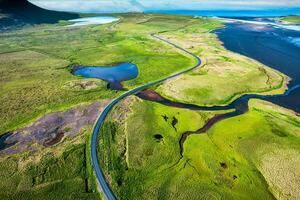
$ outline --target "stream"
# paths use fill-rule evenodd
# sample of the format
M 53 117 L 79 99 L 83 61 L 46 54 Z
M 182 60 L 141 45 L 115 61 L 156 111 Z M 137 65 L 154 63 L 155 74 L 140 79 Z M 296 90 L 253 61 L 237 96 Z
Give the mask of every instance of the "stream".
M 231 103 L 224 106 L 214 106 L 210 107 L 204 106 L 200 106 L 176 102 L 169 100 L 152 90 L 145 90 L 137 94 L 138 97 L 142 99 L 159 103 L 168 106 L 193 110 L 209 111 L 213 111 L 235 109 L 231 112 L 217 115 L 212 118 L 202 127 L 195 131 L 188 131 L 183 133 L 179 141 L 181 158 L 183 157 L 184 143 L 189 135 L 205 133 L 215 124 L 223 120 L 244 114 L 249 111 L 248 103 L 250 99 L 259 99 L 271 102 L 280 106 L 293 110 L 297 113 L 300 113 L 300 44 L 299 46 L 300 31 L 293 30 L 285 28 L 279 28 L 269 23 L 249 23 L 238 22 L 234 23 L 228 23 L 224 28 L 214 31 L 227 49 L 254 59 L 266 65 L 283 73 L 291 78 L 291 79 L 288 85 L 288 89 L 284 94 L 272 95 L 246 94 L 238 98 Z

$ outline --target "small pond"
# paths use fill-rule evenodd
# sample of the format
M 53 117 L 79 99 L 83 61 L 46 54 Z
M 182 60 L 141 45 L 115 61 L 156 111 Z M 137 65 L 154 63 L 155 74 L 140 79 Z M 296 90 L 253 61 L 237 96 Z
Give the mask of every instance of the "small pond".
M 5 134 L 0 136 L 0 151 L 1 151 L 10 147 L 14 145 L 16 142 L 10 143 L 12 142 L 7 142 L 7 139 L 13 134 L 11 133 L 7 133 Z
M 117 65 L 109 67 L 98 67 L 84 66 L 74 67 L 73 69 L 73 73 L 74 75 L 81 76 L 87 78 L 95 78 L 103 80 L 108 82 L 111 89 L 122 89 L 121 82 L 134 79 L 138 76 L 138 69 L 136 65 L 131 63 L 122 63 Z

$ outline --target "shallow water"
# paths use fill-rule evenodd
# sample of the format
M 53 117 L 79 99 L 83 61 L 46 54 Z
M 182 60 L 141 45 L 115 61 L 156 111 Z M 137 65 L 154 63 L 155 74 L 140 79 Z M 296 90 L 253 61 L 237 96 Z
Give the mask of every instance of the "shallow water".
M 90 25 L 105 24 L 114 22 L 119 20 L 119 18 L 108 16 L 98 16 L 96 17 L 89 17 L 74 19 L 72 20 L 68 20 L 71 22 L 75 22 L 72 24 L 67 26 L 77 26 Z
M 78 69 L 73 70 L 73 74 L 79 76 L 81 76 L 87 78 L 95 78 L 100 79 L 106 81 L 110 84 L 110 88 L 113 89 L 121 89 L 120 86 L 121 82 L 134 79 L 138 76 L 138 69 L 136 65 L 131 63 L 122 63 L 117 65 L 109 67 L 101 67 L 81 66 L 76 68 Z

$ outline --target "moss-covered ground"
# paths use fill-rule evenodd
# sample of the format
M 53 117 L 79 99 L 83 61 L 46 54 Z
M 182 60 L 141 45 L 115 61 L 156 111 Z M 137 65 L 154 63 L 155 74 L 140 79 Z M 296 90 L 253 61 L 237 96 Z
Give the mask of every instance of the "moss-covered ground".
M 120 15 L 120 21 L 113 24 L 77 27 L 67 27 L 63 25 L 49 25 L 30 27 L 15 31 L 1 33 L 0 52 L 0 72 L 1 76 L 0 117 L 0 134 L 12 130 L 29 122 L 46 113 L 61 110 L 86 102 L 115 97 L 117 92 L 109 91 L 104 83 L 90 90 L 67 87 L 70 83 L 83 79 L 71 75 L 66 67 L 72 64 L 76 64 L 96 66 L 109 66 L 115 63 L 126 62 L 131 62 L 137 65 L 139 69 L 139 75 L 137 79 L 125 83 L 125 87 L 131 88 L 166 76 L 190 67 L 196 62 L 170 46 L 152 38 L 149 34 L 165 30 L 173 30 L 190 23 L 194 23 L 196 19 L 185 17 L 141 15 Z M 148 25 L 147 21 L 152 21 Z
M 159 86 L 157 90 L 169 98 L 205 105 L 222 104 L 231 101 L 237 94 L 255 92 L 283 92 L 285 81 L 282 75 L 255 62 L 225 50 L 210 31 L 223 25 L 219 22 L 208 19 L 183 16 L 151 14 L 125 14 L 116 16 L 121 20 L 112 24 L 77 27 L 66 27 L 67 22 L 51 25 L 31 26 L 12 31 L 0 33 L 0 135 L 27 125 L 50 112 L 63 111 L 82 104 L 114 98 L 122 93 L 108 90 L 104 81 L 90 79 L 92 87 L 81 87 L 88 80 L 71 75 L 68 65 L 76 64 L 98 66 L 107 66 L 122 62 L 132 62 L 139 67 L 139 78 L 124 83 L 125 87 L 132 88 L 189 68 L 195 64 L 195 60 L 181 51 L 151 37 L 151 33 L 156 33 L 200 56 L 204 60 L 204 67 Z M 184 157 L 180 160 L 178 141 L 182 132 L 201 128 L 216 112 L 198 112 L 182 109 L 177 109 L 139 100 L 138 98 L 129 98 L 112 112 L 105 124 L 100 140 L 99 153 L 100 159 L 107 178 L 119 199 L 165 199 L 174 198 L 179 199 L 220 198 L 243 198 L 256 199 L 260 196 L 270 200 L 275 196 L 295 194 L 295 184 L 299 180 L 283 169 L 295 167 L 294 163 L 299 161 L 293 159 L 299 150 L 297 145 L 299 128 L 299 119 L 294 115 L 276 107 L 269 109 L 271 105 L 260 102 L 252 102 L 251 110 L 248 114 L 219 123 L 206 134 L 191 136 L 185 143 Z M 63 142 L 50 147 L 41 147 L 33 154 L 26 152 L 12 156 L 1 155 L 0 162 L 0 199 L 99 199 L 89 160 L 89 137 L 92 127 L 87 127 L 74 138 L 65 138 Z M 282 163 L 278 171 L 274 171 L 267 163 Z M 284 175 L 287 182 L 278 181 L 274 173 Z M 283 147 L 275 149 L 274 144 Z M 231 128 L 240 124 L 241 128 Z M 242 139 L 234 138 L 240 134 Z M 220 131 L 220 126 L 227 128 Z
M 0 33 L 0 87 L 1 91 L 0 98 L 0 135 L 28 125 L 39 118 L 50 112 L 64 111 L 77 105 L 114 98 L 121 93 L 108 90 L 104 81 L 89 79 L 91 87 L 82 87 L 87 80 L 72 75 L 68 67 L 73 64 L 100 66 L 112 65 L 121 62 L 132 62 L 138 66 L 140 73 L 137 79 L 124 83 L 125 87 L 131 88 L 161 78 L 192 66 L 195 61 L 170 46 L 152 38 L 150 34 L 165 30 L 173 30 L 194 22 L 193 18 L 156 15 L 129 14 L 119 15 L 120 21 L 112 24 L 77 27 L 66 27 L 67 22 L 51 25 L 28 26 L 23 28 Z M 91 177 L 92 169 L 88 160 L 90 155 L 86 151 L 89 147 L 85 140 L 81 143 L 75 139 L 69 145 L 64 142 L 57 145 L 61 154 L 51 154 L 56 151 L 56 147 L 42 147 L 33 154 L 24 150 L 24 154 L 9 156 L 2 155 L 0 162 L 2 166 L 0 192 L 1 199 L 20 199 L 22 194 L 22 199 L 66 199 L 70 197 L 75 199 L 98 198 L 94 182 L 90 187 L 86 186 L 86 176 Z M 85 138 L 89 132 L 83 132 Z M 151 23 L 143 24 L 150 19 Z M 85 188 L 91 188 L 88 192 Z M 36 155 L 41 155 L 37 159 Z
M 90 165 L 89 141 L 89 137 L 91 130 L 91 126 L 81 132 L 77 137 L 71 139 L 67 139 L 61 144 L 46 149 L 42 148 L 37 149 L 38 153 L 33 155 L 26 152 L 20 154 L 8 156 L 1 155 L 0 162 L 0 183 L 0 199 L 6 200 L 11 199 L 67 199 L 99 199 L 94 175 Z
M 266 199 L 281 199 L 298 198 L 300 194 L 298 189 L 300 173 L 297 167 L 299 163 L 298 155 L 300 150 L 300 118 L 293 113 L 266 102 L 251 99 L 249 113 L 225 120 L 218 123 L 205 133 L 198 135 L 192 135 L 185 141 L 183 159 L 180 159 L 179 138 L 183 132 L 201 128 L 207 120 L 217 113 L 210 112 L 193 111 L 169 107 L 135 98 L 131 98 L 118 106 L 110 115 L 100 135 L 99 158 L 108 180 L 114 191 L 119 199 Z M 176 131 L 172 126 L 173 116 L 177 118 Z
M 210 20 L 202 21 L 200 19 L 199 24 L 192 25 L 176 31 L 163 33 L 161 36 L 187 49 L 202 58 L 202 67 L 194 70 L 179 77 L 165 82 L 157 89 L 163 96 L 176 101 L 210 106 L 215 105 L 224 105 L 229 103 L 243 94 L 248 93 L 258 93 L 271 94 L 283 92 L 285 89 L 286 78 L 281 74 L 255 61 L 243 56 L 236 54 L 225 49 L 212 30 L 219 26 L 216 22 Z

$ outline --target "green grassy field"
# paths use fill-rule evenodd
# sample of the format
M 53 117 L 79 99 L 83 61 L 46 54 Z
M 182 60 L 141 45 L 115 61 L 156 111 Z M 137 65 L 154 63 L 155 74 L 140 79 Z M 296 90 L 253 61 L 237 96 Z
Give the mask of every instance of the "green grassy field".
M 177 78 L 167 81 L 157 88 L 157 91 L 167 98 L 182 102 L 211 106 L 214 105 L 224 105 L 229 103 L 243 94 L 248 93 L 260 93 L 269 94 L 282 93 L 286 88 L 286 77 L 280 73 L 246 57 L 236 54 L 225 49 L 215 34 L 210 32 L 221 25 L 213 21 L 207 20 L 202 21 L 200 20 L 198 24 L 187 27 L 174 32 L 160 34 L 162 37 L 166 38 L 196 54 L 202 59 L 202 68 L 194 70 Z
M 88 81 L 72 75 L 67 67 L 72 64 L 99 66 L 110 65 L 121 62 L 132 62 L 137 64 L 140 72 L 139 77 L 135 80 L 125 83 L 126 87 L 131 88 L 164 77 L 192 66 L 195 62 L 186 55 L 152 38 L 149 34 L 164 30 L 178 29 L 186 23 L 193 23 L 194 19 L 183 17 L 164 17 L 160 15 L 120 15 L 120 22 L 113 24 L 72 28 L 65 26 L 66 22 L 54 25 L 43 25 L 32 27 L 27 27 L 13 31 L 0 33 L 0 73 L 1 77 L 0 112 L 0 134 L 23 127 L 48 113 L 66 110 L 79 105 L 116 97 L 120 93 L 106 89 L 106 83 L 99 80 L 89 79 L 92 87 L 84 88 L 80 86 Z M 22 194 L 23 199 L 45 199 L 50 190 L 53 198 L 65 199 L 71 195 L 79 199 L 94 198 L 99 197 L 95 190 L 95 181 L 91 180 L 92 174 L 92 169 L 88 160 L 90 155 L 85 151 L 90 147 L 84 142 L 74 141 L 74 145 L 64 142 L 58 145 L 59 150 L 62 154 L 53 155 L 44 157 L 45 152 L 51 152 L 56 151 L 56 147 L 40 147 L 37 153 L 41 156 L 36 159 L 36 154 L 26 153 L 13 156 L 2 156 L 0 163 L 3 169 L 1 173 L 3 174 L 0 195 L 2 199 L 20 199 Z M 152 23 L 148 24 L 142 24 L 151 19 Z M 90 181 L 86 181 L 87 175 Z M 90 188 L 88 192 L 85 188 Z
M 246 92 L 266 92 L 275 93 L 284 91 L 285 81 L 281 75 L 259 64 L 238 55 L 227 52 L 210 31 L 223 25 L 219 22 L 207 19 L 170 15 L 148 14 L 123 14 L 115 16 L 120 17 L 120 21 L 112 24 L 78 27 L 66 27 L 67 22 L 53 25 L 41 25 L 0 33 L 0 125 L 0 135 L 27 125 L 48 113 L 67 110 L 78 105 L 114 98 L 122 93 L 108 90 L 104 81 L 82 78 L 71 75 L 68 65 L 76 64 L 98 66 L 107 66 L 122 62 L 132 62 L 139 67 L 139 75 L 137 79 L 125 82 L 124 87 L 133 88 L 191 67 L 195 64 L 195 60 L 188 55 L 150 36 L 154 32 L 197 54 L 203 59 L 205 67 L 170 81 L 157 88 L 162 94 L 173 99 L 201 104 L 222 104 L 231 100 L 236 95 Z M 179 199 L 193 198 L 201 190 L 201 196 L 209 199 L 221 196 L 227 198 L 256 197 L 260 195 L 266 198 L 274 198 L 266 188 L 271 185 L 273 194 L 283 191 L 287 186 L 278 184 L 269 173 L 275 173 L 266 166 L 270 157 L 263 157 L 263 153 L 257 151 L 257 157 L 246 153 L 252 151 L 248 149 L 235 149 L 233 153 L 219 155 L 222 151 L 215 144 L 211 144 L 210 133 L 198 137 L 207 137 L 200 141 L 193 135 L 186 143 L 184 158 L 176 164 L 180 157 L 178 140 L 183 131 L 198 129 L 217 112 L 197 112 L 181 109 L 170 108 L 153 103 L 140 101 L 136 98 L 131 98 L 116 108 L 105 124 L 100 140 L 100 159 L 108 180 L 119 198 L 124 199 L 156 198 L 165 199 L 175 197 Z M 89 140 L 91 127 L 87 127 L 74 138 L 66 137 L 63 142 L 51 147 L 42 147 L 35 144 L 31 144 L 39 150 L 33 154 L 26 152 L 11 156 L 1 156 L 0 161 L 1 170 L 0 199 L 98 199 L 99 195 L 96 191 L 96 185 L 89 159 Z M 274 124 L 280 124 L 276 117 L 266 118 L 263 104 L 261 113 L 255 109 L 249 113 L 260 119 L 270 120 L 274 118 Z M 295 118 L 293 127 L 288 120 L 287 134 L 299 123 L 298 119 L 280 110 L 274 114 L 282 117 Z M 241 167 L 240 171 L 231 168 L 232 158 L 237 159 Z M 228 162 L 228 171 L 219 166 L 221 162 Z M 246 172 L 248 178 L 240 178 L 239 172 Z M 198 145 L 203 146 L 204 153 L 198 152 Z M 178 121 L 174 128 L 172 124 L 175 117 Z M 90 87 L 82 87 L 88 80 Z M 227 77 L 238 77 L 230 82 Z M 249 190 L 245 189 L 251 181 L 252 185 Z M 267 127 L 266 123 L 258 124 L 258 126 Z M 252 137 L 250 126 L 247 135 Z M 232 180 L 234 175 L 238 176 L 238 180 Z M 198 170 L 203 170 L 203 174 L 199 175 Z M 279 158 L 274 154 L 274 162 Z M 234 182 L 238 182 L 237 187 L 233 187 Z M 255 80 L 252 84 L 246 81 Z M 232 185 L 234 193 L 229 189 Z
M 153 199 L 157 198 L 158 188 L 162 186 L 169 177 L 168 169 L 180 159 L 179 139 L 184 131 L 197 129 L 204 125 L 205 121 L 218 112 L 198 112 L 182 109 L 171 108 L 154 103 L 139 100 L 135 97 L 130 97 L 116 107 L 103 127 L 99 140 L 99 159 L 113 188 L 117 195 L 121 199 L 134 199 L 142 197 L 148 199 Z M 178 121 L 174 128 L 171 124 L 174 116 Z
M 286 16 L 288 17 L 283 17 L 279 19 L 283 22 L 296 24 L 300 24 L 300 16 Z
M 300 194 L 298 189 L 300 173 L 297 167 L 299 163 L 298 155 L 300 150 L 299 142 L 300 118 L 290 112 L 268 103 L 254 100 L 250 102 L 250 110 L 247 114 L 222 121 L 213 126 L 208 132 L 201 135 L 191 135 L 184 144 L 184 155 L 180 162 L 179 145 L 179 138 L 183 132 L 201 128 L 207 120 L 217 113 L 211 112 L 198 112 L 182 109 L 168 107 L 154 103 L 143 101 L 136 98 L 131 98 L 119 105 L 110 115 L 100 135 L 99 159 L 111 186 L 119 199 L 261 199 L 288 198 L 289 196 L 297 198 Z M 173 115 L 178 119 L 177 132 L 171 125 Z M 155 138 L 157 134 L 162 135 L 160 139 Z M 167 122 L 163 116 L 168 116 Z
M 117 96 L 116 92 L 108 91 L 105 84 L 99 84 L 99 87 L 89 90 L 66 87 L 72 82 L 83 79 L 72 76 L 66 67 L 72 64 L 99 66 L 109 66 L 114 63 L 125 62 L 133 62 L 138 66 L 140 74 L 137 79 L 125 83 L 126 87 L 131 88 L 164 77 L 173 73 L 192 66 L 196 62 L 180 52 L 165 44 L 152 38 L 149 34 L 164 30 L 177 29 L 186 24 L 193 23 L 194 19 L 185 17 L 169 17 L 146 15 L 123 15 L 119 23 L 99 26 L 89 26 L 73 28 L 56 25 L 39 26 L 1 34 L 0 51 L 0 68 L 1 80 L 0 112 L 4 113 L 0 118 L 0 134 L 15 129 L 46 113 L 61 110 L 86 102 L 90 102 L 101 99 L 112 98 Z M 144 22 L 151 19 L 152 23 L 148 24 Z
M 125 87 L 131 88 L 166 76 L 190 67 L 195 63 L 193 59 L 172 47 L 152 38 L 149 34 L 164 31 L 176 30 L 190 24 L 197 23 L 198 20 L 189 17 L 156 15 L 126 14 L 118 16 L 121 20 L 117 23 L 104 25 L 66 28 L 66 22 L 52 25 L 29 26 L 18 30 L 0 33 L 0 73 L 1 77 L 0 112 L 0 134 L 23 127 L 48 113 L 66 110 L 79 105 L 116 97 L 120 93 L 106 89 L 106 82 L 92 79 L 88 80 L 93 87 L 84 88 L 80 86 L 88 81 L 72 75 L 67 67 L 72 64 L 103 66 L 121 62 L 133 62 L 138 66 L 140 73 L 138 78 L 125 83 Z M 91 177 L 92 170 L 88 161 L 87 144 L 74 141 L 74 145 L 64 142 L 58 145 L 59 151 L 63 154 L 55 154 L 48 157 L 45 152 L 55 152 L 57 147 L 39 148 L 36 154 L 27 153 L 13 156 L 2 156 L 1 163 L 3 169 L 0 173 L 7 174 L 6 169 L 11 167 L 11 176 L 3 176 L 0 195 L 2 200 L 12 197 L 19 200 L 21 193 L 25 199 L 44 199 L 50 190 L 54 197 L 59 197 L 63 199 L 72 194 L 81 198 L 96 198 L 99 194 L 86 191 L 86 176 Z M 88 181 L 89 187 L 95 192 L 95 185 L 94 181 Z M 35 158 L 37 153 L 41 157 Z M 66 163 L 65 158 L 70 159 Z M 34 182 L 37 176 L 38 181 Z M 71 171 L 66 171 L 69 167 Z
M 266 181 L 269 191 L 278 199 L 296 199 L 300 197 L 300 192 L 297 186 L 299 183 L 300 172 L 297 168 L 299 161 L 298 155 L 300 151 L 300 147 L 299 143 L 300 137 L 300 118 L 296 114 L 272 104 L 261 101 L 252 100 L 250 103 L 250 112 L 242 116 L 227 120 L 218 124 L 207 133 L 213 144 L 219 148 L 228 159 L 229 165 L 229 169 L 234 173 L 239 170 L 238 162 L 246 160 L 257 169 L 257 177 L 262 176 L 261 179 Z M 244 173 L 239 171 L 242 182 L 248 176 Z M 256 186 L 251 179 L 249 179 L 250 186 Z M 195 136 L 192 140 L 198 140 Z M 234 132 L 232 129 L 233 125 L 235 128 Z M 227 140 L 224 142 L 224 137 Z
M 88 128 L 75 138 L 66 140 L 63 144 L 45 149 L 40 148 L 37 154 L 30 154 L 26 152 L 18 155 L 8 156 L 1 156 L 0 161 L 0 182 L 1 180 L 0 189 L 0 199 L 6 200 L 11 199 L 74 199 L 99 199 L 99 195 L 96 191 L 95 178 L 90 165 L 89 148 L 89 136 L 92 128 Z

